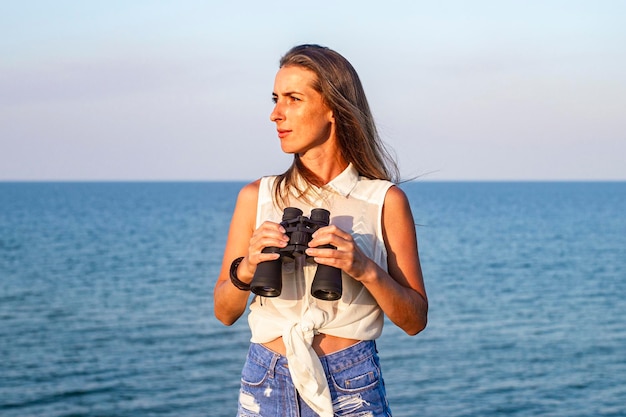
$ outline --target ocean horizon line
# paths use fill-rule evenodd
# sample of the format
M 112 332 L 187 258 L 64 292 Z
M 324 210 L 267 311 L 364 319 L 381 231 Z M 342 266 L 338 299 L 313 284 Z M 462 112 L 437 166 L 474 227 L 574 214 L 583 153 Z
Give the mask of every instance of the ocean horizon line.
M 0 184 L 19 184 L 23 183 L 44 184 L 74 183 L 78 184 L 83 183 L 106 183 L 110 184 L 117 183 L 162 183 L 249 183 L 257 179 L 0 179 Z M 409 180 L 403 181 L 398 184 L 435 183 L 621 183 L 626 182 L 626 179 L 435 179 L 418 178 Z

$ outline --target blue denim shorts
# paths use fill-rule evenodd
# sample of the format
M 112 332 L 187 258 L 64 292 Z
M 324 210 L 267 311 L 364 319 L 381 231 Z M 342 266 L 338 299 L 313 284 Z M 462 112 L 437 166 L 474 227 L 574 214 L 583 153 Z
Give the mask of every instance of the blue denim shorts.
M 390 417 L 391 413 L 386 397 L 384 382 L 381 374 L 379 360 L 374 341 L 362 341 L 350 347 L 320 358 L 329 385 L 335 416 L 348 417 Z M 299 396 L 291 379 L 286 358 L 258 344 L 251 344 L 242 373 L 240 394 L 238 406 L 238 417 L 314 417 L 318 416 Z

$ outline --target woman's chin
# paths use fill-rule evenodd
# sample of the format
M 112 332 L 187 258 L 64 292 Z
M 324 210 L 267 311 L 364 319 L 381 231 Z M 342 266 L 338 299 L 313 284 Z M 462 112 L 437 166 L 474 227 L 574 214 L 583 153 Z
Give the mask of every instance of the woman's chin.
M 281 143 L 281 149 L 284 153 L 289 154 L 294 154 L 298 153 L 298 150 L 294 148 L 287 145 Z

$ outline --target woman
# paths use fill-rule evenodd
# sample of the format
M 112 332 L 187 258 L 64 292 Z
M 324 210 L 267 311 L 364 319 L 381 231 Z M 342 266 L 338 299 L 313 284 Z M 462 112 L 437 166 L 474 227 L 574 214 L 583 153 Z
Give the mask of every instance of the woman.
M 234 323 L 245 312 L 250 294 L 249 287 L 259 263 L 278 260 L 281 254 L 264 252 L 264 248 L 285 248 L 289 242 L 288 231 L 280 224 L 284 207 L 299 207 L 307 217 L 313 208 L 324 208 L 330 212 L 330 225 L 318 229 L 312 236 L 305 254 L 312 259 L 303 266 L 296 262 L 284 262 L 282 266 L 282 291 L 279 297 L 253 296 L 248 318 L 252 333 L 251 345 L 243 371 L 239 403 L 239 416 L 304 416 L 363 415 L 390 416 L 374 341 L 382 332 L 383 314 L 410 335 L 415 335 L 426 327 L 428 305 L 419 261 L 413 217 L 405 194 L 390 181 L 397 178 L 397 167 L 381 145 L 359 77 L 349 62 L 335 51 L 316 45 L 302 45 L 293 48 L 281 59 L 273 90 L 274 109 L 269 117 L 276 127 L 282 150 L 295 156 L 292 166 L 282 175 L 263 178 L 243 187 L 238 197 L 224 253 L 223 264 L 214 292 L 215 316 L 226 325 Z M 320 300 L 311 295 L 310 288 L 318 264 L 340 268 L 343 292 L 339 300 Z

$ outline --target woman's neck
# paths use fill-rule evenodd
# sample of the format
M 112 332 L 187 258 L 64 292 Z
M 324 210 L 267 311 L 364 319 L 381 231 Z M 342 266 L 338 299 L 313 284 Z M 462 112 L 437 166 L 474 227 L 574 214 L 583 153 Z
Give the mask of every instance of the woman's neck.
M 319 179 L 321 183 L 313 185 L 320 186 L 327 184 L 344 171 L 348 165 L 348 162 L 342 157 L 340 152 L 329 155 L 311 155 L 308 153 L 304 155 L 300 155 L 300 161 L 307 169 L 315 174 Z
M 311 148 L 304 152 L 298 155 L 301 164 L 307 169 L 313 173 L 318 177 L 320 183 L 315 185 L 320 187 L 327 184 L 344 171 L 349 164 L 344 158 L 338 144 L 336 136 L 333 134 L 330 138 L 321 145 Z

